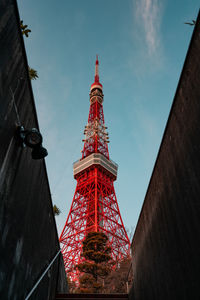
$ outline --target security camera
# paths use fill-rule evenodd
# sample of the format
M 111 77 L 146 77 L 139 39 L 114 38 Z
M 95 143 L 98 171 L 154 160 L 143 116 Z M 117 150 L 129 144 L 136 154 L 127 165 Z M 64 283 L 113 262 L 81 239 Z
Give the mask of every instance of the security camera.
M 35 159 L 41 159 L 47 156 L 48 154 L 47 150 L 46 149 L 42 147 L 42 143 L 43 139 L 41 133 L 35 128 L 33 128 L 29 130 L 25 130 L 23 126 L 19 126 L 17 130 L 18 136 L 20 137 L 23 147 L 29 147 L 33 149 L 32 152 L 32 158 Z

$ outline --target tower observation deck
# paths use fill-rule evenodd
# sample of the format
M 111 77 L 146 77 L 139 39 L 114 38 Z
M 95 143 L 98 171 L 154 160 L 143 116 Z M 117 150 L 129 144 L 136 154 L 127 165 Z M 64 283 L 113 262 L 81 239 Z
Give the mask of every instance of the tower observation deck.
M 72 279 L 76 279 L 76 271 L 72 268 L 82 260 L 81 256 L 82 242 L 88 232 L 103 232 L 107 235 L 111 248 L 112 258 L 117 262 L 129 256 L 130 246 L 130 242 L 123 224 L 118 205 L 113 183 L 117 178 L 118 165 L 110 159 L 108 148 L 109 139 L 104 120 L 103 105 L 103 87 L 99 80 L 99 62 L 97 56 L 95 66 L 95 75 L 94 82 L 91 86 L 90 91 L 90 107 L 88 121 L 84 131 L 85 138 L 83 140 L 84 144 L 81 158 L 73 164 L 73 169 L 74 177 L 77 181 L 77 184 L 71 207 L 64 227 L 60 237 L 61 247 L 66 270 Z

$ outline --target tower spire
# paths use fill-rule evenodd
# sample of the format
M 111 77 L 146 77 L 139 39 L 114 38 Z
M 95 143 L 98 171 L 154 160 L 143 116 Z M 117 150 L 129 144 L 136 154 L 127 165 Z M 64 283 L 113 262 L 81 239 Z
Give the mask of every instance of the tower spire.
M 95 73 L 94 82 L 91 86 L 90 91 L 92 91 L 92 90 L 97 88 L 101 90 L 102 92 L 103 87 L 101 83 L 99 81 L 99 64 L 98 55 L 96 55 L 95 69 Z
M 99 81 L 99 66 L 98 55 L 96 55 L 95 71 L 95 82 L 98 83 Z

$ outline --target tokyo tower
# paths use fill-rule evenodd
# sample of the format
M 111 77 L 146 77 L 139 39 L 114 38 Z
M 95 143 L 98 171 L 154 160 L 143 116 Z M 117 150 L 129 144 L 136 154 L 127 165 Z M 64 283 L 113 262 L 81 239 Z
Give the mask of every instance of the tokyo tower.
M 71 279 L 76 280 L 76 272 L 72 271 L 74 266 L 78 264 L 81 260 L 82 242 L 88 232 L 103 232 L 108 236 L 111 249 L 112 258 L 117 262 L 129 256 L 130 248 L 130 242 L 123 224 L 118 205 L 113 182 L 116 180 L 118 167 L 109 157 L 108 145 L 109 141 L 107 130 L 104 122 L 103 105 L 103 87 L 99 80 L 99 62 L 97 55 L 95 67 L 95 75 L 94 82 L 91 86 L 90 91 L 90 107 L 88 121 L 84 131 L 85 136 L 81 159 L 73 164 L 73 169 L 74 177 L 77 181 L 77 185 L 69 213 L 64 227 L 60 237 L 61 248 L 65 266 L 66 272 L 69 272 Z

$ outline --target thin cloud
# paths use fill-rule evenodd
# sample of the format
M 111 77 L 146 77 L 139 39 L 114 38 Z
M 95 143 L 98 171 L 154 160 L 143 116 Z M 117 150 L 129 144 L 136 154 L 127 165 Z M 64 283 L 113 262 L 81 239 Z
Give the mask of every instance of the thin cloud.
M 159 126 L 158 121 L 155 115 L 151 111 L 144 109 L 144 107 L 139 105 L 135 105 L 133 114 L 136 121 L 135 123 L 135 127 L 131 129 L 131 134 L 133 138 L 135 145 L 137 148 L 142 160 L 145 161 L 146 164 L 150 162 L 152 165 L 152 163 L 155 159 L 156 154 L 158 150 L 159 143 L 161 138 L 161 130 Z
M 144 31 L 146 43 L 147 45 L 149 54 L 151 55 L 155 54 L 160 47 L 160 31 L 161 17 L 162 9 L 160 3 L 156 0 L 136 0 L 134 1 L 135 5 L 135 15 L 138 26 L 140 26 L 143 31 Z

